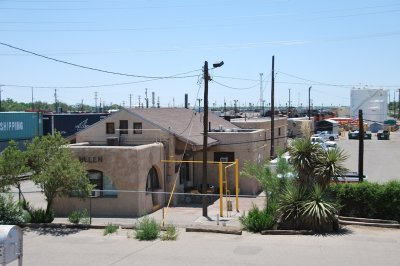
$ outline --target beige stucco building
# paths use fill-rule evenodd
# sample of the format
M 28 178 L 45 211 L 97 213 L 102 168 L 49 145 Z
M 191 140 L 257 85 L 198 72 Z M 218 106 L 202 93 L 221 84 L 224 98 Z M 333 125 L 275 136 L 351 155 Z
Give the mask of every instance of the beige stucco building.
M 162 192 L 171 192 L 174 186 L 176 192 L 185 192 L 200 189 L 202 177 L 202 163 L 169 163 L 164 160 L 201 161 L 203 144 L 203 114 L 185 108 L 152 108 L 150 109 L 124 109 L 77 133 L 76 144 L 71 145 L 71 149 L 79 160 L 85 163 L 91 180 L 96 186 L 94 193 L 95 198 L 83 201 L 73 197 L 58 198 L 54 204 L 56 213 L 64 216 L 74 210 L 91 207 L 93 216 L 139 216 L 153 211 L 163 206 L 167 198 Z M 256 163 L 261 163 L 270 158 L 270 120 L 264 119 L 243 122 L 239 120 L 227 121 L 209 112 L 208 150 L 207 148 L 208 161 L 229 161 L 239 160 L 239 171 L 246 160 Z M 275 122 L 275 148 L 286 146 L 286 118 L 277 118 Z M 240 194 L 256 195 L 262 189 L 257 181 L 240 176 L 239 181 Z M 207 179 L 210 187 L 219 188 L 219 177 L 217 164 L 209 164 L 207 168 Z M 233 195 L 235 192 L 233 167 L 227 170 L 228 187 Z M 182 198 L 174 197 L 172 203 L 177 205 Z

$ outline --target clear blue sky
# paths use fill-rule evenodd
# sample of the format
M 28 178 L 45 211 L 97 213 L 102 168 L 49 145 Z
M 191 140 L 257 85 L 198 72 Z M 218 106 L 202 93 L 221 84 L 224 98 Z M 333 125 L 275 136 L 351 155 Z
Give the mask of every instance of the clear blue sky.
M 275 54 L 276 106 L 287 105 L 290 87 L 292 105 L 308 105 L 308 87 L 312 85 L 311 96 L 314 105 L 350 105 L 350 87 L 355 86 L 389 89 L 392 99 L 394 90 L 400 89 L 399 71 L 400 59 L 400 2 L 396 0 L 315 1 L 307 0 L 290 1 L 278 0 L 219 1 L 149 0 L 58 0 L 0 0 L 0 42 L 58 59 L 86 66 L 125 74 L 162 77 L 198 70 L 185 75 L 200 75 L 205 59 L 211 64 L 222 59 L 225 63 L 221 68 L 210 71 L 214 81 L 209 84 L 209 104 L 222 106 L 225 98 L 228 105 L 239 99 L 240 105 L 251 103 L 259 105 L 260 79 L 259 73 L 263 73 L 265 106 L 270 102 L 271 58 Z M 51 61 L 0 45 L 0 84 L 28 86 L 24 87 L 2 86 L 2 98 L 11 98 L 18 101 L 31 102 L 31 86 L 33 86 L 34 100 L 54 102 L 54 88 L 57 88 L 58 99 L 69 104 L 83 103 L 93 105 L 96 91 L 102 102 L 129 105 L 129 94 L 132 94 L 132 105 L 137 105 L 140 94 L 143 102 L 145 88 L 159 97 L 162 106 L 182 105 L 187 92 L 192 106 L 197 97 L 203 98 L 203 83 L 198 84 L 199 77 L 153 80 L 101 73 Z M 131 83 L 119 86 L 89 87 L 96 85 L 118 84 Z M 63 87 L 82 87 L 88 88 L 64 88 Z

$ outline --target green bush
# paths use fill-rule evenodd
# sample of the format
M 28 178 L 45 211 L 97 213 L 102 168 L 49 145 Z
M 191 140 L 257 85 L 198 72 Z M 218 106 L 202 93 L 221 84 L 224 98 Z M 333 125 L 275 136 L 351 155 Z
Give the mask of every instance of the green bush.
M 80 214 L 80 220 L 81 224 L 87 225 L 90 224 L 90 220 L 89 213 L 87 210 L 88 209 L 85 209 L 81 211 Z
M 276 215 L 277 209 L 277 205 L 274 201 L 270 201 L 268 204 L 266 209 L 260 210 L 257 206 L 253 204 L 253 205 L 247 216 L 240 217 L 240 221 L 242 224 L 245 230 L 252 232 L 260 232 L 264 230 L 272 229 L 277 221 Z
M 368 182 L 349 184 L 340 184 L 330 185 L 329 190 L 333 196 L 341 206 L 340 215 L 347 216 L 382 219 L 387 219 L 400 221 L 400 181 L 391 181 L 385 184 L 381 184 Z
M 168 226 L 167 224 L 166 230 L 160 237 L 160 239 L 164 241 L 167 240 L 176 240 L 178 236 L 178 231 L 176 227 L 174 225 L 170 224 Z
M 30 217 L 30 222 L 33 223 L 51 223 L 54 219 L 54 215 L 53 211 L 50 211 L 46 213 L 46 210 L 40 208 L 38 209 L 32 209 L 29 211 Z
M 29 222 L 32 223 L 51 223 L 54 219 L 54 215 L 53 211 L 46 212 L 46 210 L 40 208 L 36 209 L 30 206 L 29 202 L 25 200 L 23 200 L 21 205 L 24 210 L 30 214 L 24 216 L 28 219 L 29 217 Z
M 118 226 L 113 224 L 107 224 L 104 229 L 103 235 L 106 235 L 111 234 L 117 232 L 118 228 Z
M 68 216 L 68 219 L 70 223 L 77 224 L 80 222 L 80 211 L 75 211 L 71 212 Z
M 0 194 L 0 224 L 8 224 L 6 225 L 20 224 L 24 223 L 23 212 L 22 208 L 21 207 L 18 203 L 14 202 L 12 197 L 11 195 L 5 196 L 4 196 Z
M 160 228 L 154 218 L 150 218 L 146 215 L 144 218 L 139 221 L 136 225 L 135 231 L 135 235 L 136 239 L 141 240 L 155 240 L 159 236 Z
M 87 210 L 85 209 L 81 211 L 74 211 L 69 214 L 68 217 L 69 222 L 76 224 L 81 223 L 86 225 L 89 224 L 89 214 Z

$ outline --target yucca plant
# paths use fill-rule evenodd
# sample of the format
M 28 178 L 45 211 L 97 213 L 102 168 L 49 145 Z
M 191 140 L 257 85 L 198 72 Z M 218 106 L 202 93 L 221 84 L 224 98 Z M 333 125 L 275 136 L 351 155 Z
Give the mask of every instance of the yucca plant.
M 314 145 L 309 139 L 304 138 L 300 138 L 293 141 L 293 142 L 289 150 L 294 168 L 296 169 L 299 177 L 299 181 L 302 186 L 308 188 L 312 186 L 315 180 L 315 175 L 314 170 L 319 158 L 323 156 L 323 152 L 322 148 L 318 145 Z
M 279 199 L 279 206 L 278 211 L 280 214 L 280 219 L 282 223 L 290 226 L 296 229 L 300 228 L 303 224 L 303 219 L 301 210 L 304 202 L 307 198 L 307 195 L 305 189 L 292 183 L 287 183 Z
M 312 189 L 308 194 L 308 198 L 300 204 L 299 214 L 306 225 L 310 226 L 314 231 L 323 231 L 335 222 L 337 213 L 338 213 L 337 207 L 334 202 L 329 199 L 323 191 L 320 185 L 315 184 Z
M 344 166 L 344 162 L 348 159 L 348 155 L 344 153 L 344 151 L 338 148 L 327 150 L 323 156 L 318 157 L 318 162 L 315 166 L 315 170 L 316 182 L 323 188 L 328 187 L 332 180 L 334 181 L 338 181 L 338 178 L 348 172 L 348 169 Z

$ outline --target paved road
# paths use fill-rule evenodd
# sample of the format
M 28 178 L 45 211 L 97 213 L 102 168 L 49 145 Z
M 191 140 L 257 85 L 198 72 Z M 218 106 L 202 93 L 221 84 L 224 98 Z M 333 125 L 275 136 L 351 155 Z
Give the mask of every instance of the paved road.
M 364 141 L 364 174 L 367 175 L 369 181 L 384 182 L 395 179 L 400 181 L 400 132 L 391 132 L 390 140 L 377 140 L 375 134 L 373 134 L 372 139 Z M 358 140 L 350 140 L 346 138 L 341 139 L 337 142 L 339 147 L 345 150 L 350 157 L 349 158 L 346 163 L 346 167 L 352 171 L 358 172 L 358 144 Z
M 94 265 L 98 266 L 109 265 L 228 265 L 339 265 L 383 265 L 387 266 L 399 265 L 400 235 L 400 230 L 396 229 L 364 228 L 351 226 L 348 231 L 341 235 L 315 236 L 264 236 L 257 234 L 245 233 L 241 236 L 206 233 L 187 233 L 182 230 L 177 241 L 140 241 L 126 237 L 133 232 L 125 230 L 120 230 L 117 235 L 103 236 L 103 230 L 84 230 L 58 231 L 54 229 L 49 231 L 26 229 L 24 239 L 24 265 L 56 266 L 61 265 Z M 16 261 L 9 265 L 18 265 Z

